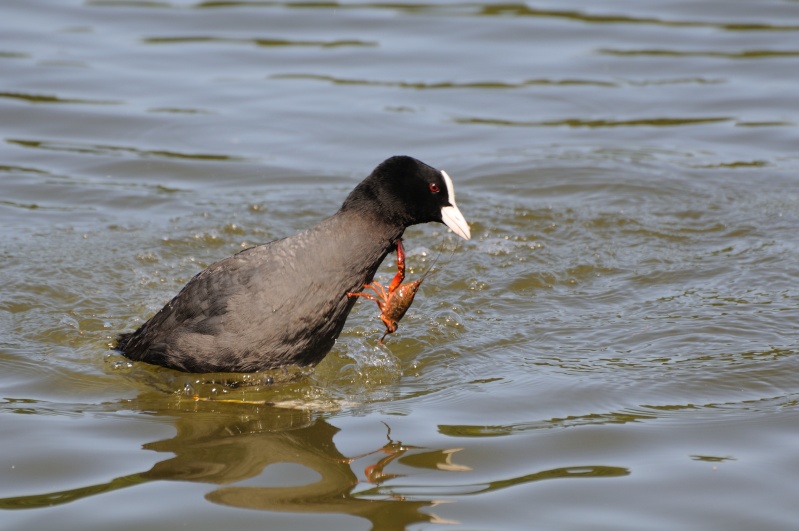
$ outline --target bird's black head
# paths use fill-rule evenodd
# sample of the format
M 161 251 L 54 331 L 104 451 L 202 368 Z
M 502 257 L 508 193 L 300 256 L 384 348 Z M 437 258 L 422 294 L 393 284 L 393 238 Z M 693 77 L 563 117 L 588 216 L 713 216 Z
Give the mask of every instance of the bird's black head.
M 436 221 L 443 223 L 464 239 L 470 239 L 469 227 L 455 202 L 455 196 L 451 178 L 444 172 L 427 165 L 416 159 L 406 156 L 395 156 L 386 160 L 376 167 L 373 172 L 352 191 L 343 204 L 342 210 L 356 209 L 377 217 L 388 223 L 404 228 L 416 224 Z

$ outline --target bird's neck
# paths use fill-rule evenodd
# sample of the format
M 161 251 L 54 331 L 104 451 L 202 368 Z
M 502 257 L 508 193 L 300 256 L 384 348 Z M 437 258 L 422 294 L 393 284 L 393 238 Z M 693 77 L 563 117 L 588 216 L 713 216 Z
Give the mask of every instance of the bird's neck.
M 402 224 L 388 222 L 385 218 L 378 213 L 365 210 L 342 210 L 335 217 L 342 235 L 352 233 L 352 236 L 362 242 L 365 240 L 370 242 L 376 251 L 384 254 L 394 249 L 397 241 L 401 238 L 405 228 Z

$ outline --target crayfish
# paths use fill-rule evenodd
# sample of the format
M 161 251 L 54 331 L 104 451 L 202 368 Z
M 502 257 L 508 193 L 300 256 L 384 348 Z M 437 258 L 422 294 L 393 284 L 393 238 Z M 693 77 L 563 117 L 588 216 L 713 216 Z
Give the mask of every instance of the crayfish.
M 363 285 L 363 289 L 372 289 L 376 295 L 360 292 L 347 292 L 348 297 L 363 297 L 376 302 L 381 312 L 380 318 L 387 328 L 380 340 L 381 345 L 387 335 L 393 333 L 397 330 L 398 324 L 411 305 L 418 289 L 430 271 L 430 268 L 417 280 L 402 284 L 405 277 L 405 255 L 401 238 L 396 244 L 397 256 L 397 266 L 398 270 L 387 289 L 376 281 Z

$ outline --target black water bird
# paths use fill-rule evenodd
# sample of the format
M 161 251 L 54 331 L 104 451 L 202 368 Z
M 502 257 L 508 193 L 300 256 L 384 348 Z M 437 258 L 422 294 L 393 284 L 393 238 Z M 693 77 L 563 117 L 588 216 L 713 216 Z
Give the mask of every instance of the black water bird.
M 294 364 L 301 366 L 314 365 L 321 361 L 334 345 L 356 300 L 346 293 L 361 290 L 363 285 L 370 282 L 384 258 L 393 251 L 408 225 L 440 221 L 464 239 L 470 239 L 470 228 L 455 203 L 453 184 L 446 172 L 435 169 L 411 157 L 395 156 L 383 162 L 349 194 L 338 212 L 311 228 L 295 235 L 250 248 L 215 263 L 199 273 L 163 308 L 134 332 L 120 335 L 116 348 L 127 358 L 187 372 L 252 372 Z

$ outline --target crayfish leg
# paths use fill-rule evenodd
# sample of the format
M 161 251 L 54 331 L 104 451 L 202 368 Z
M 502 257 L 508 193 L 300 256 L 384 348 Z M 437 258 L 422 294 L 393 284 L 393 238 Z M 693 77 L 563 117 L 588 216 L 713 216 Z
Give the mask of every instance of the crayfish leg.
M 378 301 L 378 299 L 374 296 L 370 294 L 361 292 L 348 292 L 345 294 L 349 297 L 363 297 L 369 299 L 369 300 Z
M 396 244 L 397 256 L 397 266 L 398 270 L 391 282 L 388 289 L 389 294 L 393 293 L 398 288 L 405 278 L 405 254 L 402 242 L 402 239 L 398 239 Z
M 364 289 L 372 289 L 379 298 L 384 301 L 387 301 L 390 293 L 390 290 L 388 293 L 385 289 L 380 283 L 374 281 L 370 284 L 364 285 Z

